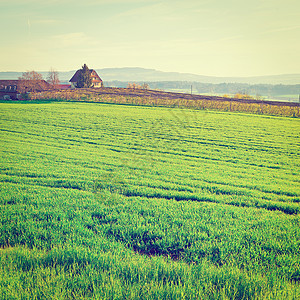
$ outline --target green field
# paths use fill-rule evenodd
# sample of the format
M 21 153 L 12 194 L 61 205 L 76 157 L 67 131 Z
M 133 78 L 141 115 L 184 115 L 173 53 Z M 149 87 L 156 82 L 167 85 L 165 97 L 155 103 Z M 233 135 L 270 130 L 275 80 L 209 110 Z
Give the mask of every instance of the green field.
M 300 121 L 295 118 L 266 116 L 213 111 L 85 103 L 53 103 L 26 104 L 0 103 L 0 120 L 0 178 L 1 204 L 0 299 L 300 299 L 300 214 L 299 143 Z

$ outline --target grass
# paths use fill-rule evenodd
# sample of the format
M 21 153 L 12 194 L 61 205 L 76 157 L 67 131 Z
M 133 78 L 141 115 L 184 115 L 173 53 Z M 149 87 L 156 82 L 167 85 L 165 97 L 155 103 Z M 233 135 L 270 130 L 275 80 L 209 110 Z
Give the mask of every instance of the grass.
M 1 103 L 0 202 L 1 233 L 0 238 L 0 298 L 5 299 L 247 299 L 298 299 L 300 292 L 299 170 L 299 119 L 292 118 L 170 108 L 140 107 L 103 104 L 54 102 L 25 104 Z

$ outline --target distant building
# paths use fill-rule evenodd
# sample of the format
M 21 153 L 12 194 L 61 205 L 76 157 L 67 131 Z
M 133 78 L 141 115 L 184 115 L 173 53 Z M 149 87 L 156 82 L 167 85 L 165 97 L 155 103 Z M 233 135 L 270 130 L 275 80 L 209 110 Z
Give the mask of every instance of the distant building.
M 95 70 L 91 69 L 90 69 L 92 81 L 92 87 L 99 88 L 103 87 L 103 82 L 101 78 L 99 76 Z M 79 70 L 77 70 L 73 76 L 73 77 L 68 81 L 72 83 L 71 84 L 72 88 L 76 88 L 76 87 L 78 80 L 81 69 Z
M 60 89 L 71 89 L 71 85 L 69 84 L 58 84 L 57 88 Z
M 18 90 L 18 80 L 0 80 L 0 98 L 3 99 L 11 99 L 15 100 L 20 98 L 20 93 Z
M 24 80 L 0 80 L 0 99 L 9 99 L 16 100 L 21 98 L 21 91 L 25 92 L 29 92 L 33 90 L 39 92 L 51 89 L 51 86 L 44 80 L 39 80 L 34 82 L 34 85 L 29 79 L 28 81 Z

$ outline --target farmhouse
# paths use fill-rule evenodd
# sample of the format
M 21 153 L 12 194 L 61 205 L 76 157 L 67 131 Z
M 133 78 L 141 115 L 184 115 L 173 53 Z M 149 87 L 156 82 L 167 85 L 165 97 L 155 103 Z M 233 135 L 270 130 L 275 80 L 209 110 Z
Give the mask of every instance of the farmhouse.
M 95 70 L 91 69 L 90 69 L 92 81 L 92 87 L 99 88 L 103 87 L 103 82 L 101 78 L 99 76 Z M 81 72 L 81 68 L 80 70 L 77 70 L 73 76 L 73 77 L 68 81 L 72 83 L 71 84 L 72 88 L 76 88 L 80 72 Z

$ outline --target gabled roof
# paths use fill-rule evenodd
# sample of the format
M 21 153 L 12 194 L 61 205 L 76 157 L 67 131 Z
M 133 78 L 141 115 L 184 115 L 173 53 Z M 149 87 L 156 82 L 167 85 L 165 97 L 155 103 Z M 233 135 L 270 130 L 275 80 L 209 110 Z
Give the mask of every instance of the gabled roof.
M 18 85 L 19 80 L 0 80 L 0 87 L 3 86 Z
M 58 88 L 61 89 L 70 89 L 71 87 L 71 85 L 69 84 L 58 84 Z
M 81 69 L 79 70 L 77 70 L 73 76 L 69 81 L 70 82 L 77 82 L 78 80 L 78 79 Z M 102 80 L 94 69 L 91 69 L 89 70 L 91 74 L 94 72 L 93 76 L 94 75 L 93 77 L 92 75 L 92 79 L 96 79 L 97 81 L 97 79 L 102 82 Z
M 70 82 L 77 82 L 78 80 L 79 74 L 81 70 L 77 70 L 73 76 L 69 81 Z

